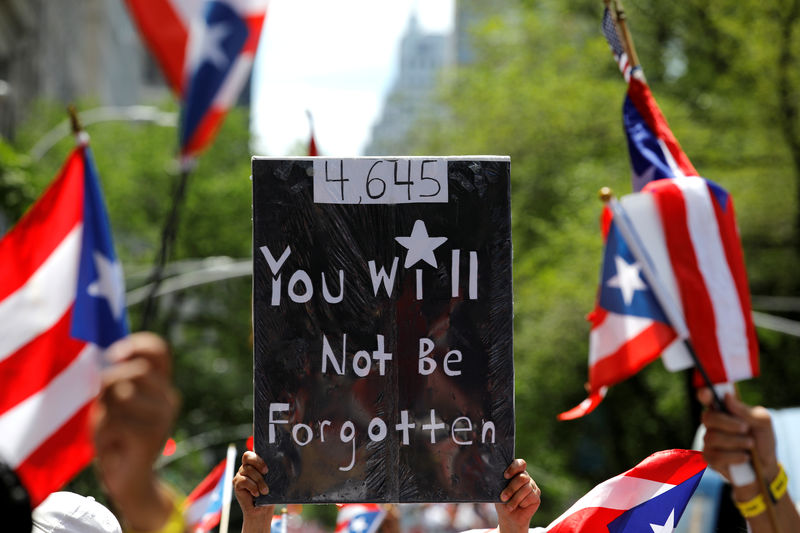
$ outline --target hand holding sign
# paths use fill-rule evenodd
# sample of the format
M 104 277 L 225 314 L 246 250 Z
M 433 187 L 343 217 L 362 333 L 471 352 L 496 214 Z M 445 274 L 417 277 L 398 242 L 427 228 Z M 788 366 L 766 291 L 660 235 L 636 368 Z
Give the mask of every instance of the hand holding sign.
M 495 501 L 507 481 L 502 474 L 514 453 L 509 160 L 493 158 L 296 159 L 253 159 L 254 220 L 254 424 L 256 452 L 271 459 L 267 479 L 271 493 L 259 497 L 260 502 L 303 503 L 385 501 Z

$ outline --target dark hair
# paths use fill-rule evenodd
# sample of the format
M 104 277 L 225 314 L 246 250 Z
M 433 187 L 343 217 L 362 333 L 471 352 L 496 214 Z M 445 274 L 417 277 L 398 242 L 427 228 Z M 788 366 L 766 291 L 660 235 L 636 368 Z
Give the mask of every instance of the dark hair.
M 14 533 L 30 533 L 32 529 L 31 510 L 30 500 L 26 490 L 13 470 L 0 460 L 0 515 L 7 530 Z

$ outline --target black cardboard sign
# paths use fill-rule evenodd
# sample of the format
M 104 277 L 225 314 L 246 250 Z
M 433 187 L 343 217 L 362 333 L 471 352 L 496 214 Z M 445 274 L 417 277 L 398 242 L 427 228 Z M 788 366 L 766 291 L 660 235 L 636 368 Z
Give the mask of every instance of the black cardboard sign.
M 506 482 L 502 473 L 514 456 L 514 396 L 509 159 L 505 157 L 461 157 L 457 158 L 253 159 L 254 319 L 254 450 L 268 461 L 270 494 L 259 498 L 259 503 L 307 503 L 496 501 Z

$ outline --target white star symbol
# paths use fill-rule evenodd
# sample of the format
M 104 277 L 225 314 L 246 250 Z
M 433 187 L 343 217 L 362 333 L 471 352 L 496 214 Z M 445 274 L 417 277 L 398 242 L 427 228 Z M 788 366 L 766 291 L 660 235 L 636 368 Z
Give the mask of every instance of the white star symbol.
M 408 250 L 403 268 L 409 268 L 421 260 L 436 268 L 437 262 L 433 251 L 447 240 L 447 237 L 429 237 L 426 226 L 422 220 L 416 220 L 411 233 L 410 237 L 395 237 L 396 241 Z
M 647 286 L 642 280 L 640 276 L 641 266 L 636 262 L 629 264 L 621 256 L 615 256 L 615 262 L 617 273 L 614 277 L 610 278 L 607 282 L 607 287 L 618 288 L 621 290 L 625 305 L 630 305 L 633 299 L 636 290 L 647 290 Z
M 363 517 L 359 517 L 352 521 L 350 526 L 350 530 L 356 532 L 361 532 L 367 530 L 367 524 Z
M 98 279 L 90 284 L 87 289 L 88 294 L 94 297 L 105 298 L 108 302 L 110 308 L 115 319 L 117 320 L 122 316 L 124 309 L 124 299 L 125 295 L 122 269 L 121 264 L 117 261 L 111 262 L 101 253 L 94 251 L 93 254 L 98 275 Z
M 206 59 L 219 69 L 223 69 L 227 65 L 229 61 L 228 57 L 222 47 L 222 41 L 230 32 L 227 24 L 223 23 L 218 23 L 207 27 L 203 36 L 202 43 L 201 60 Z
M 663 525 L 651 524 L 650 525 L 654 533 L 672 533 L 674 530 L 674 508 Z

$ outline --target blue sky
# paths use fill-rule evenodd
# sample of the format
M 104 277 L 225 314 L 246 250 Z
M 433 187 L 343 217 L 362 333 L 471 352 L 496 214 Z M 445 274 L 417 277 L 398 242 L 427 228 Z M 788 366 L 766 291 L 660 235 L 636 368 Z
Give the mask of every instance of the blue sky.
M 393 79 L 397 59 L 399 39 L 407 26 L 412 10 L 417 12 L 421 26 L 427 31 L 444 32 L 451 30 L 454 0 L 346 0 L 340 3 L 321 0 L 271 0 L 254 69 L 252 96 L 252 126 L 256 154 L 282 157 L 299 141 L 306 142 L 308 138 L 307 108 L 313 114 L 317 143 L 323 155 L 348 157 L 358 155 L 368 140 L 371 125 L 379 116 L 383 99 Z

